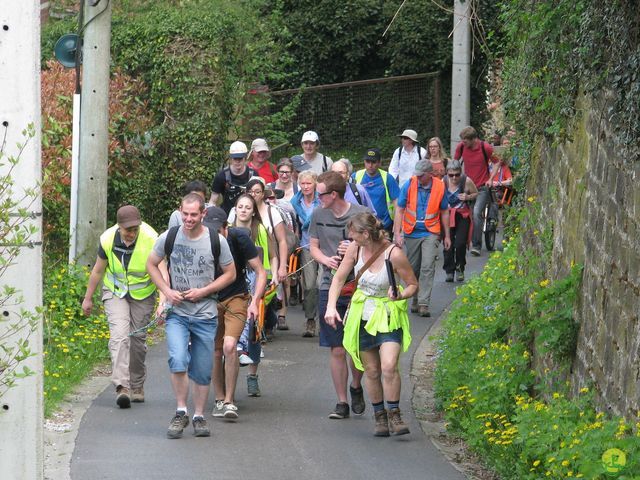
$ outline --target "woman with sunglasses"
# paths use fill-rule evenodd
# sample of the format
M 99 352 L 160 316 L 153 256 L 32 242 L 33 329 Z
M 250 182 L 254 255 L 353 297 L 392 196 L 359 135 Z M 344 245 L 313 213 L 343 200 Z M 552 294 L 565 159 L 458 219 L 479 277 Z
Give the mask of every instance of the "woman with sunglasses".
M 289 203 L 298 190 L 298 186 L 296 182 L 293 181 L 293 177 L 294 169 L 293 164 L 290 159 L 285 157 L 279 160 L 277 167 L 278 179 L 274 182 L 268 184 L 268 186 L 271 190 L 275 189 L 284 191 L 284 196 L 277 203 L 283 205 Z
M 449 159 L 446 155 L 442 141 L 437 137 L 433 137 L 427 142 L 428 150 L 428 157 L 433 167 L 433 171 L 432 176 L 442 179 L 445 175 Z
M 471 239 L 472 223 L 472 210 L 468 204 L 478 196 L 478 191 L 472 180 L 462 173 L 461 163 L 457 160 L 452 160 L 447 167 L 447 174 L 444 179 L 446 190 L 446 196 L 449 206 L 449 215 L 451 244 L 452 248 L 444 251 L 444 269 L 446 273 L 446 282 L 454 282 L 454 272 L 459 282 L 464 281 L 464 273 L 466 262 L 466 251 Z

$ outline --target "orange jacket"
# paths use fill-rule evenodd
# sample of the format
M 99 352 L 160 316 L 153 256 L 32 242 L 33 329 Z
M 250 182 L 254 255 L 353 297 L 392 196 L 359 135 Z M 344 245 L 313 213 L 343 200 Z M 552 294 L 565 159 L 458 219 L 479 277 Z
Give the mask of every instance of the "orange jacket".
M 432 184 L 424 221 L 426 229 L 433 234 L 439 235 L 441 231 L 440 222 L 440 207 L 445 191 L 444 182 L 438 178 L 432 177 Z M 402 220 L 403 224 L 403 230 L 405 234 L 411 234 L 415 227 L 417 220 L 416 214 L 418 202 L 418 178 L 412 175 L 410 183 L 404 215 Z

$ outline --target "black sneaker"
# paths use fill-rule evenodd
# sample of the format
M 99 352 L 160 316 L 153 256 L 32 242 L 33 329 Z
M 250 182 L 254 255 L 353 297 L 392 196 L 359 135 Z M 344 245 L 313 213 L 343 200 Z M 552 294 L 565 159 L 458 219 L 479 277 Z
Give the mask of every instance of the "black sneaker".
M 449 283 L 454 281 L 454 273 L 452 272 L 450 273 L 446 273 L 446 277 L 445 281 Z
M 206 437 L 210 436 L 210 430 L 206 421 L 202 416 L 193 416 L 194 437 Z
M 169 427 L 167 431 L 167 437 L 171 439 L 176 439 L 182 437 L 183 431 L 189 424 L 189 418 L 186 413 L 181 411 L 177 411 L 175 415 L 172 419 L 170 423 Z
M 351 409 L 354 415 L 362 415 L 365 410 L 365 403 L 363 393 L 363 387 L 355 388 L 350 386 L 351 404 Z
M 350 410 L 348 404 L 344 402 L 340 402 L 336 404 L 335 409 L 329 415 L 329 419 L 341 419 L 348 418 Z

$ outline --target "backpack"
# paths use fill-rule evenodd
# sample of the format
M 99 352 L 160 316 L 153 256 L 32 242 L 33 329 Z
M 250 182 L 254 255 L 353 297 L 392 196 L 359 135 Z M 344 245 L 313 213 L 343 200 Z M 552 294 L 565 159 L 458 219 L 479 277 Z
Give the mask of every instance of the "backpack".
M 232 180 L 230 167 L 225 167 L 223 170 L 225 178 L 225 192 L 228 197 L 232 200 L 241 194 L 244 186 L 242 185 L 233 184 Z M 257 172 L 251 167 L 247 166 L 248 171 L 249 179 L 254 176 L 257 176 Z
M 485 146 L 485 142 L 481 140 L 480 142 L 483 155 L 487 169 L 489 166 L 489 158 L 486 151 Z M 464 148 L 464 144 L 461 144 L 460 155 L 459 159 L 462 166 L 464 163 L 463 154 Z
M 421 154 L 422 150 L 426 150 L 423 148 L 422 149 L 419 145 L 415 145 L 417 146 L 418 154 L 418 161 L 422 160 L 422 158 L 423 158 Z M 400 162 L 400 157 L 402 150 L 403 147 L 401 145 L 394 153 L 395 156 L 397 153 L 398 158 L 398 162 Z
M 269 220 L 273 228 L 274 224 L 271 212 L 271 208 L 275 208 L 279 212 L 283 219 L 285 224 L 285 231 L 288 255 L 290 256 L 299 246 L 299 239 L 295 232 L 295 228 L 296 224 L 290 213 L 281 207 L 276 205 L 268 204 L 268 210 Z M 275 230 L 272 235 L 275 240 Z M 277 249 L 278 255 L 279 258 L 279 249 Z
M 218 277 L 221 273 L 219 262 L 220 253 L 221 249 L 219 235 L 218 233 L 209 227 L 205 227 L 209 230 L 211 246 L 211 251 L 214 258 L 214 270 L 215 272 L 214 277 Z M 164 248 L 165 257 L 167 262 L 167 268 L 169 271 L 171 253 L 172 253 L 174 246 L 176 237 L 180 226 L 174 226 L 169 229 L 166 238 Z M 171 287 L 171 275 L 169 275 L 169 281 Z

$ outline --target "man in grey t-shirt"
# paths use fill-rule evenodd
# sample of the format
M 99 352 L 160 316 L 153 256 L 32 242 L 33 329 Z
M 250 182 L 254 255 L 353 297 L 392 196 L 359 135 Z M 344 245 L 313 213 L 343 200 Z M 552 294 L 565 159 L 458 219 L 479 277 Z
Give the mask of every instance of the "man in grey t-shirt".
M 226 239 L 219 235 L 220 246 L 219 273 L 216 278 L 214 254 L 209 230 L 200 223 L 205 215 L 204 198 L 192 192 L 183 198 L 180 209 L 183 225 L 178 229 L 169 260 L 170 284 L 163 277 L 158 266 L 165 256 L 165 246 L 168 230 L 159 237 L 147 261 L 147 269 L 154 283 L 164 295 L 171 308 L 166 320 L 166 334 L 172 385 L 176 398 L 176 414 L 172 419 L 167 432 L 168 438 L 180 438 L 189 421 L 187 406 L 190 379 L 194 382 L 193 391 L 194 414 L 193 421 L 195 436 L 210 436 L 210 431 L 204 418 L 204 410 L 207 403 L 213 363 L 214 343 L 217 325 L 217 304 L 215 294 L 233 282 L 236 276 L 235 266 Z
M 363 414 L 365 406 L 361 384 L 362 372 L 356 368 L 342 345 L 343 337 L 343 324 L 338 324 L 335 328 L 328 325 L 324 320 L 328 299 L 328 293 L 333 275 L 348 247 L 346 226 L 351 217 L 361 212 L 371 212 L 368 208 L 358 205 L 354 205 L 344 200 L 346 182 L 339 173 L 330 171 L 318 176 L 316 190 L 323 208 L 316 208 L 312 215 L 309 230 L 311 255 L 322 267 L 322 276 L 319 288 L 318 311 L 320 330 L 320 346 L 330 347 L 331 351 L 330 369 L 338 400 L 336 407 L 328 417 L 334 419 L 342 419 L 349 416 L 349 406 L 347 402 L 347 391 L 348 371 L 352 371 L 352 382 L 350 388 L 353 414 Z M 339 297 L 337 304 L 337 308 L 343 319 L 349 301 L 349 297 Z

